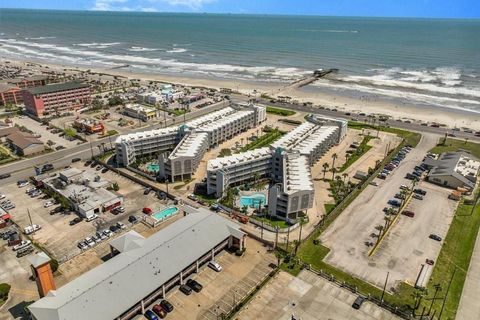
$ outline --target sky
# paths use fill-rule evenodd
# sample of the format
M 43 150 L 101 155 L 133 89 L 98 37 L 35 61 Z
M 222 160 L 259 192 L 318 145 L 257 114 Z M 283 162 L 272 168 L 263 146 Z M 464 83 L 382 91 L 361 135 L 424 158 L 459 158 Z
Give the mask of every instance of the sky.
M 480 0 L 474 0 L 1 0 L 0 6 L 4 8 L 55 9 L 70 10 L 136 11 L 155 12 L 197 12 L 220 13 L 310 15 L 339 16 L 421 17 L 432 18 L 480 18 Z

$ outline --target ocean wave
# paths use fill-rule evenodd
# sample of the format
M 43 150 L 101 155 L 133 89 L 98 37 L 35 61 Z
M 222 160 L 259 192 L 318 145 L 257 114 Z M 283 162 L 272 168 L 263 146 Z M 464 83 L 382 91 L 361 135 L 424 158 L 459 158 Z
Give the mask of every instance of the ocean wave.
M 199 73 L 203 72 L 218 73 L 228 73 L 248 77 L 252 76 L 263 77 L 273 77 L 279 79 L 294 79 L 304 75 L 306 71 L 294 68 L 279 68 L 271 66 L 265 66 L 259 67 L 224 64 L 194 63 L 196 62 L 183 62 L 172 59 L 150 58 L 137 55 L 124 55 L 103 53 L 98 51 L 88 50 L 80 50 L 72 48 L 50 44 L 24 42 L 13 39 L 0 39 L 0 43 L 7 44 L 15 43 L 15 46 L 23 45 L 19 48 L 24 48 L 39 55 L 43 52 L 50 51 L 49 55 L 57 61 L 61 58 L 82 60 L 85 59 L 93 59 L 118 62 L 133 64 L 143 64 L 150 68 L 155 67 L 169 68 L 181 72 L 194 72 Z M 38 48 L 43 50 L 36 51 L 31 48 Z M 67 55 L 58 55 L 58 53 L 63 53 Z
M 133 46 L 129 48 L 128 51 L 135 52 L 144 52 L 159 51 L 163 49 L 155 48 L 151 48 L 141 47 Z
M 476 106 L 480 106 L 480 101 L 471 99 L 467 99 L 448 97 L 437 96 L 431 94 L 398 90 L 373 87 L 357 83 L 353 83 L 333 82 L 325 79 L 321 79 L 313 84 L 313 86 L 318 87 L 330 88 L 331 89 L 343 91 L 348 90 L 365 93 L 367 95 L 383 96 L 398 99 L 402 99 L 419 103 L 446 108 L 472 112 L 480 114 L 480 109 Z
M 357 33 L 360 31 L 356 30 L 346 30 L 328 29 L 294 29 L 291 31 L 306 32 L 314 32 L 333 33 Z
M 367 76 L 363 75 L 349 75 L 337 78 L 339 81 L 371 86 L 392 87 L 400 87 L 404 89 L 419 91 L 423 91 L 440 95 L 447 95 L 452 96 L 457 95 L 461 95 L 469 97 L 480 98 L 480 88 L 468 88 L 461 86 L 462 82 L 462 77 L 461 70 L 455 67 L 439 67 L 431 70 L 405 70 L 400 68 L 380 69 L 370 69 L 377 74 Z
M 74 44 L 77 46 L 86 47 L 96 49 L 104 49 L 113 46 L 121 44 L 122 43 L 117 42 L 105 43 L 98 43 L 94 42 L 92 43 L 84 43 Z
M 29 40 L 39 40 L 50 39 L 54 39 L 57 37 L 51 36 L 42 36 L 40 37 L 27 37 L 24 39 Z
M 181 48 L 177 48 L 169 50 L 165 51 L 168 53 L 183 53 L 188 51 L 187 49 Z

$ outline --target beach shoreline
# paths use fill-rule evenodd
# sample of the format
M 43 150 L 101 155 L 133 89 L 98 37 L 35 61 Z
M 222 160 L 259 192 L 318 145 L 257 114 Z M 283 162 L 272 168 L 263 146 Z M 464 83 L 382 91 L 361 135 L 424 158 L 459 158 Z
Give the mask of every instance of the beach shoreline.
M 0 61 L 3 65 L 7 60 L 13 65 L 27 69 L 34 69 L 27 64 L 33 64 L 39 68 L 52 71 L 63 72 L 90 72 L 90 74 L 101 74 L 109 76 L 123 77 L 129 79 L 139 79 L 143 81 L 155 81 L 195 87 L 200 87 L 216 89 L 226 88 L 251 97 L 258 97 L 264 95 L 274 98 L 281 96 L 287 96 L 299 103 L 309 102 L 318 105 L 346 112 L 385 115 L 404 121 L 438 123 L 451 128 L 460 128 L 464 127 L 480 131 L 480 115 L 474 112 L 438 107 L 419 106 L 414 104 L 405 104 L 400 106 L 393 102 L 380 99 L 374 100 L 364 100 L 335 94 L 289 87 L 285 83 L 275 82 L 222 79 L 214 79 L 182 75 L 178 76 L 152 72 L 144 73 L 122 69 L 89 68 L 32 61 L 25 61 L 1 57 Z

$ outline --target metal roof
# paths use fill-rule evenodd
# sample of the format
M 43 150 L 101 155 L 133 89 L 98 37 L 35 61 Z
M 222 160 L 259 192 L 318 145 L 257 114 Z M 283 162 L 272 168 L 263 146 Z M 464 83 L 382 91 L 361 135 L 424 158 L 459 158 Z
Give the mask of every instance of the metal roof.
M 58 289 L 50 292 L 47 296 L 37 301 L 28 307 L 37 320 L 96 320 L 115 319 L 159 287 L 231 235 L 235 236 L 244 235 L 236 224 L 220 216 L 205 209 L 188 209 L 191 213 L 146 239 L 142 246 L 123 252 Z
M 62 83 L 60 83 L 30 88 L 25 89 L 25 91 L 27 91 L 34 95 L 39 94 L 44 94 L 63 91 L 76 89 L 90 87 L 90 85 L 74 81 L 70 82 Z

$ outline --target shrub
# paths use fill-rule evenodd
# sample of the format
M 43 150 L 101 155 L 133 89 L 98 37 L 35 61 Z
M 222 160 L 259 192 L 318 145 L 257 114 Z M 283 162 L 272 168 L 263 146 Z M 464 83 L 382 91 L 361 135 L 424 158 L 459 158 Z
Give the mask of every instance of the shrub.
M 8 298 L 9 292 L 11 288 L 11 286 L 9 284 L 5 283 L 0 283 L 0 300 L 6 300 Z
M 59 262 L 55 259 L 51 259 L 49 263 L 50 263 L 50 266 L 53 273 L 54 273 L 58 270 L 59 264 Z

